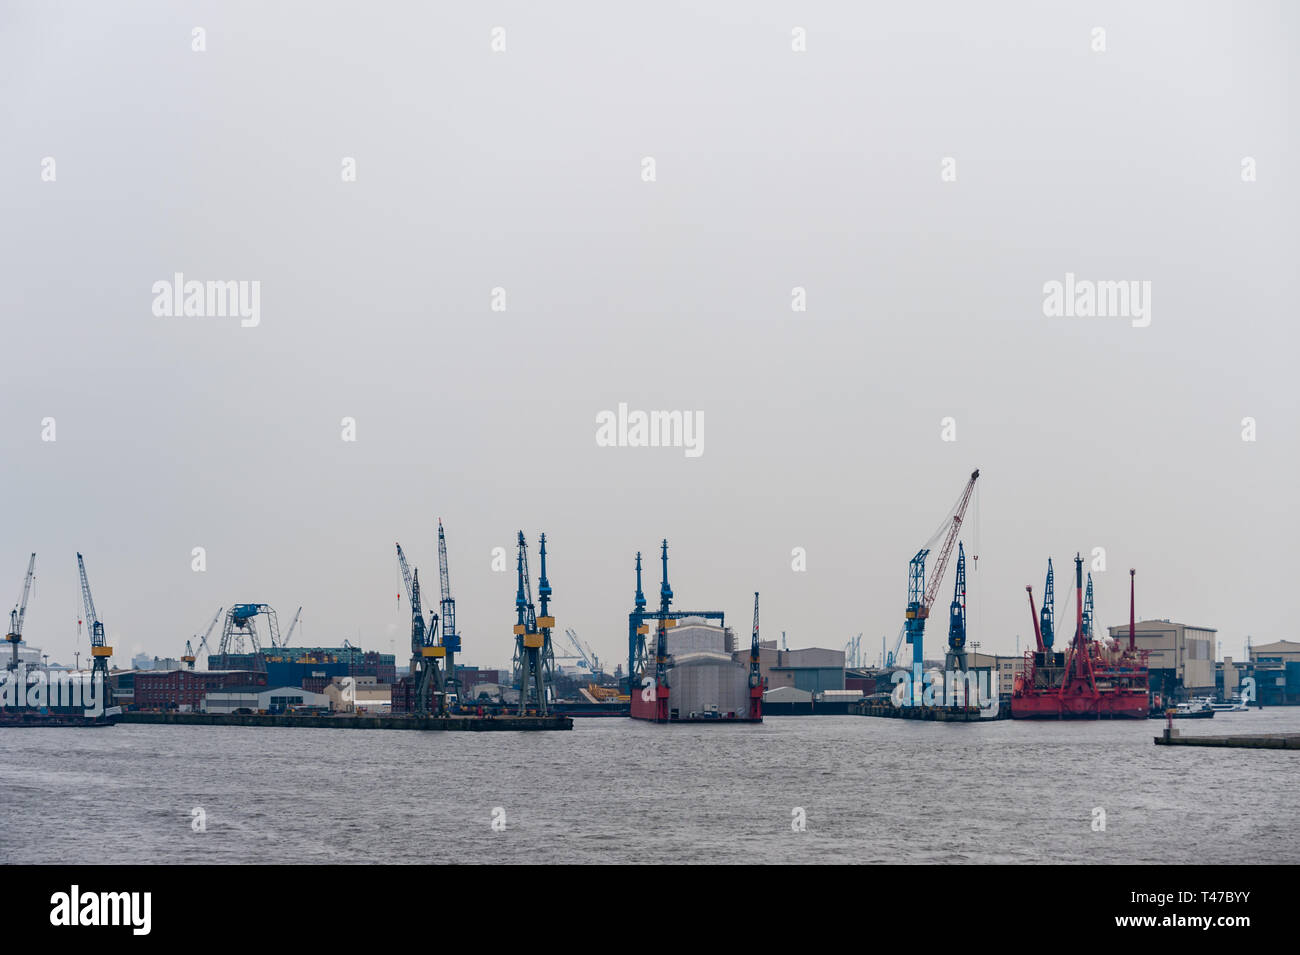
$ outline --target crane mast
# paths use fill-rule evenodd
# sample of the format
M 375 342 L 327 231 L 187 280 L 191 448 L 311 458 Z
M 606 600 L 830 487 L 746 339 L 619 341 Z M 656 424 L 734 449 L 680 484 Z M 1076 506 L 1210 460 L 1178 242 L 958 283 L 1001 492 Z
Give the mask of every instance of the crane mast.
M 449 694 L 454 693 L 458 695 L 459 681 L 455 664 L 455 655 L 461 651 L 461 637 L 456 627 L 455 610 L 455 602 L 450 590 L 446 541 L 442 523 L 439 518 L 438 529 L 438 549 L 441 591 L 441 642 L 446 654 L 445 660 L 447 689 Z
M 1048 652 L 1052 651 L 1054 643 L 1054 573 L 1051 559 L 1049 558 L 1043 601 L 1040 613 L 1041 639 L 1042 649 Z
M 415 689 L 414 711 L 417 716 L 443 715 L 445 711 L 445 696 L 437 659 L 442 656 L 443 648 L 433 645 L 438 619 L 436 614 L 431 615 L 431 622 L 426 626 L 422 608 L 418 571 L 410 568 L 399 542 L 396 546 L 397 555 L 411 610 L 411 661 L 409 670 Z
M 1035 610 L 1032 594 L 1032 585 L 1026 585 L 1025 589 L 1028 595 L 1032 621 L 1035 633 L 1037 652 L 1044 653 L 1045 649 L 1042 634 L 1040 628 L 1040 618 L 1036 609 Z
M 99 680 L 101 699 L 107 701 L 109 688 L 107 663 L 112 654 L 112 648 L 106 644 L 104 626 L 98 617 L 93 601 L 82 554 L 77 552 L 77 558 L 87 625 L 91 640 L 92 670 L 91 677 L 92 683 Z
M 22 631 L 26 608 L 33 578 L 35 553 L 31 553 L 19 605 L 11 611 L 10 626 L 6 639 L 11 645 L 11 660 L 7 668 L 16 671 L 19 663 L 19 645 L 22 639 Z
M 964 551 L 963 545 L 959 542 L 958 549 L 958 558 L 953 600 L 950 606 L 950 618 L 946 666 L 948 670 L 966 671 L 967 667 L 966 647 L 966 577 Z
M 195 667 L 195 660 L 198 651 L 205 650 L 211 655 L 211 651 L 208 645 L 208 639 L 221 616 L 223 609 L 219 607 L 196 648 L 191 652 L 189 642 L 187 640 L 187 656 L 183 659 L 189 666 L 192 671 Z
M 1087 580 L 1082 617 L 1082 631 L 1084 642 L 1093 639 L 1093 618 L 1094 614 L 1093 591 L 1093 583 L 1090 571 L 1087 576 Z
M 759 594 L 755 591 L 754 598 L 754 610 L 751 642 L 749 683 L 751 700 L 750 707 L 750 719 L 761 719 L 762 713 L 762 705 L 763 683 L 761 675 L 760 658 Z
M 284 648 L 288 643 L 293 634 L 301 616 L 302 609 L 301 605 L 296 612 L 289 628 L 279 645 Z
M 515 659 L 516 669 L 516 684 L 519 690 L 518 716 L 526 715 L 531 697 L 535 699 L 538 715 L 546 716 L 548 707 L 547 696 L 554 664 L 549 632 L 556 622 L 549 614 L 550 587 L 545 568 L 546 561 L 545 534 L 541 536 L 541 574 L 539 585 L 543 613 L 540 619 L 536 616 L 527 561 L 527 546 L 523 531 L 518 531 L 516 619 L 514 630 L 516 641 Z

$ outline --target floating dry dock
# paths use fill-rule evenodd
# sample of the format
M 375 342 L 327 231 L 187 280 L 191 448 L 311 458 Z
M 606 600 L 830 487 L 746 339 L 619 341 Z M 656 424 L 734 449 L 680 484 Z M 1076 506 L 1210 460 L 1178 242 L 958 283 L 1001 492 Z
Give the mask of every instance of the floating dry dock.
M 1289 749 L 1300 750 L 1300 734 L 1250 734 L 1223 736 L 1182 736 L 1175 730 L 1166 729 L 1162 735 L 1154 738 L 1155 744 L 1160 745 L 1245 748 L 1266 749 Z
M 471 732 L 572 730 L 573 718 L 566 716 L 506 716 L 488 717 L 466 716 L 432 717 L 386 716 L 320 716 L 272 714 L 226 714 L 125 712 L 119 722 L 130 723 L 222 726 L 258 726 L 445 731 L 464 731 Z
M 1004 718 L 1000 710 L 997 716 L 982 715 L 981 709 L 976 706 L 929 706 L 919 705 L 898 707 L 889 701 L 865 700 L 858 703 L 849 704 L 848 713 L 855 715 L 890 718 L 953 722 L 976 722 L 986 719 Z

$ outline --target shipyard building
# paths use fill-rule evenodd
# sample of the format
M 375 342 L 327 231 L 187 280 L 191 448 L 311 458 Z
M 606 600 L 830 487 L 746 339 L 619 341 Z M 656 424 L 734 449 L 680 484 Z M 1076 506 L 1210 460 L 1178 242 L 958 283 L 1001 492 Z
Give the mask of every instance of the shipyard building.
M 767 690 L 791 687 L 811 696 L 829 691 L 841 691 L 845 689 L 845 650 L 813 648 L 791 650 L 778 648 L 776 641 L 760 641 L 759 652 L 760 675 Z M 750 648 L 728 647 L 735 661 L 748 665 Z M 805 698 L 800 695 L 794 698 Z
M 1193 696 L 1207 696 L 1216 692 L 1215 642 L 1217 630 L 1165 620 L 1139 620 L 1135 625 L 1136 647 L 1148 653 L 1150 689 L 1154 698 L 1166 700 L 1183 700 Z M 1125 645 L 1128 641 L 1129 624 L 1107 628 L 1111 638 Z
M 667 680 L 669 687 L 668 708 L 671 719 L 683 720 L 705 718 L 715 714 L 724 717 L 744 717 L 749 711 L 750 705 L 748 665 L 737 662 L 728 651 L 730 638 L 727 630 L 695 618 L 686 618 L 677 626 L 669 629 L 666 635 L 667 649 L 671 662 Z

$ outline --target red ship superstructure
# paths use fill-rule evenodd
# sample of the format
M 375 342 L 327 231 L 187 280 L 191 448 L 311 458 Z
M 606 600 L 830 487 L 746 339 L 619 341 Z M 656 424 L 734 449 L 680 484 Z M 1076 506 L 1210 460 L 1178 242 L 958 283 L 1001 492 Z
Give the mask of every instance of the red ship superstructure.
M 1130 570 L 1130 634 L 1127 648 L 1116 641 L 1093 640 L 1090 599 L 1085 603 L 1083 588 L 1082 558 L 1076 554 L 1076 631 L 1070 647 L 1064 652 L 1055 652 L 1045 642 L 1033 604 L 1032 588 L 1027 587 L 1034 624 L 1037 648 L 1026 653 L 1023 672 L 1017 677 L 1011 703 L 1011 717 L 1022 719 L 1086 719 L 1121 718 L 1146 719 L 1149 712 L 1148 652 L 1136 648 L 1134 605 L 1134 571 Z

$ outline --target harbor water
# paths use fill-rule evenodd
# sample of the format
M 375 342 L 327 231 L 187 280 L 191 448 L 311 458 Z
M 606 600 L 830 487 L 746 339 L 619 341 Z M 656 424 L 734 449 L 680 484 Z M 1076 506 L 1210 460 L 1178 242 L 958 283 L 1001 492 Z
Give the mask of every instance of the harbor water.
M 294 728 L 124 725 L 100 729 L 19 729 L 0 731 L 0 863 L 28 863 L 467 862 L 777 863 L 1299 863 L 1297 752 L 1156 747 L 1164 721 L 931 723 L 849 716 L 770 717 L 762 725 L 658 725 L 623 719 L 576 720 L 570 732 L 469 734 Z M 1300 732 L 1300 707 L 1234 712 L 1176 726 L 1188 733 Z

